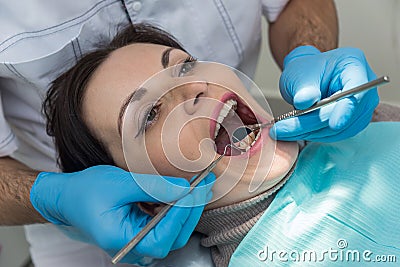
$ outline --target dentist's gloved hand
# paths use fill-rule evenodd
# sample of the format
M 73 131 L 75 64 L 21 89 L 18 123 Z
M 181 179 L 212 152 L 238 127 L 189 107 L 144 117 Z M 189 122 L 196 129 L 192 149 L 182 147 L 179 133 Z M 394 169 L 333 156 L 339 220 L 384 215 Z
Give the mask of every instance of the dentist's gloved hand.
M 312 46 L 301 46 L 293 50 L 285 57 L 283 72 L 280 79 L 280 90 L 283 98 L 297 109 L 305 109 L 324 98 L 328 97 L 341 90 L 347 90 L 377 78 L 368 64 L 362 51 L 354 48 L 340 48 L 322 53 L 316 48 Z M 332 105 L 327 106 L 305 115 L 280 121 L 275 124 L 270 131 L 271 138 L 288 141 L 301 140 L 328 142 L 338 141 L 356 135 L 368 125 L 372 117 L 374 109 L 378 105 L 379 99 L 376 88 L 345 98 Z
M 112 166 L 97 166 L 75 173 L 40 173 L 31 189 L 31 203 L 40 214 L 51 223 L 63 226 L 71 226 L 86 236 L 88 242 L 94 243 L 114 256 L 116 252 L 124 246 L 144 227 L 151 218 L 137 207 L 136 202 L 170 202 L 178 200 L 177 204 L 169 210 L 167 214 L 123 260 L 122 261 L 141 265 L 146 257 L 155 258 L 163 258 L 172 250 L 180 248 L 186 244 L 199 220 L 205 204 L 212 198 L 211 188 L 215 180 L 215 175 L 211 173 L 189 194 L 189 182 L 183 179 L 153 175 L 133 174 Z

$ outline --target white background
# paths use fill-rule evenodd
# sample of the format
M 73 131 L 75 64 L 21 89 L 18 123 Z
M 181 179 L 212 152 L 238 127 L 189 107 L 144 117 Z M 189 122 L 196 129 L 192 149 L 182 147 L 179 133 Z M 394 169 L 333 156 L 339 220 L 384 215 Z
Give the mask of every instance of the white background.
M 379 90 L 381 101 L 400 105 L 400 42 L 400 1 L 396 0 L 335 0 L 338 11 L 339 21 L 339 46 L 342 47 L 346 46 L 357 47 L 363 50 L 371 67 L 378 76 L 390 75 L 391 83 L 382 87 Z M 260 88 L 264 91 L 267 96 L 275 97 L 279 96 L 278 84 L 280 71 L 271 57 L 268 46 L 267 37 L 267 24 L 264 23 L 263 49 L 256 75 L 254 80 Z

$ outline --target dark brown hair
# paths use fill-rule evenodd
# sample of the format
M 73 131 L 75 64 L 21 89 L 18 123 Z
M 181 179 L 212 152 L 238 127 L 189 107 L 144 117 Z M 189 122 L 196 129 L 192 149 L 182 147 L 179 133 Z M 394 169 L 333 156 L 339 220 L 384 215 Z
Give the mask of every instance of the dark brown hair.
M 63 172 L 72 172 L 82 170 L 89 167 L 97 165 L 115 165 L 112 158 L 100 140 L 95 137 L 88 128 L 82 117 L 82 101 L 85 90 L 92 76 L 98 67 L 108 58 L 111 53 L 117 49 L 133 43 L 149 43 L 163 45 L 179 49 L 185 51 L 181 45 L 169 34 L 157 28 L 147 24 L 130 25 L 121 31 L 114 38 L 110 43 L 103 45 L 94 51 L 86 54 L 71 68 L 53 81 L 43 104 L 43 108 L 47 121 L 47 133 L 54 138 L 55 145 L 58 153 L 58 163 Z

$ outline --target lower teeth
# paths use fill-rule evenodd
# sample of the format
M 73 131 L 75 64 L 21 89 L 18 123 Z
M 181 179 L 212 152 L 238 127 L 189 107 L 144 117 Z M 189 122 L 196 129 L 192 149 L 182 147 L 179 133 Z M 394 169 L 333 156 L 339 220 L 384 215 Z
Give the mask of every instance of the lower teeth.
M 237 148 L 248 151 L 255 142 L 257 138 L 258 134 L 258 132 L 256 137 L 256 134 L 254 132 L 250 132 L 247 136 L 240 141 L 233 144 L 237 147 Z

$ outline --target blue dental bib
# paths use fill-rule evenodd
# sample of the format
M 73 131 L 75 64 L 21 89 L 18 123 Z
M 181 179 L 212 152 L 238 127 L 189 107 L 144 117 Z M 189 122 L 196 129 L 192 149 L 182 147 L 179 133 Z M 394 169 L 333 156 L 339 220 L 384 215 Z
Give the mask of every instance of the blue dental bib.
M 295 171 L 284 187 L 280 190 L 267 210 L 242 241 L 231 258 L 229 266 L 237 267 L 274 266 L 400 266 L 400 186 L 400 123 L 379 122 L 370 124 L 363 132 L 352 138 L 340 142 L 324 144 L 320 143 L 312 143 L 306 146 L 300 154 Z

